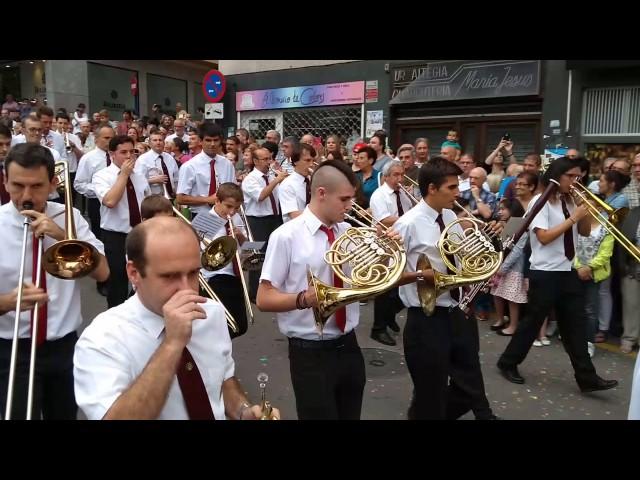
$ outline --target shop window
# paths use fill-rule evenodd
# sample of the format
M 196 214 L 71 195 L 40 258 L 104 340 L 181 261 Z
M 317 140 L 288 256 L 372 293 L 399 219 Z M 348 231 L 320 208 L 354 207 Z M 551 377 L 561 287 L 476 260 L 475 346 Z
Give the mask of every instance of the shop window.
M 614 88 L 590 88 L 585 90 L 583 98 L 582 125 L 583 135 L 618 135 L 623 136 L 640 135 L 640 87 L 618 87 Z

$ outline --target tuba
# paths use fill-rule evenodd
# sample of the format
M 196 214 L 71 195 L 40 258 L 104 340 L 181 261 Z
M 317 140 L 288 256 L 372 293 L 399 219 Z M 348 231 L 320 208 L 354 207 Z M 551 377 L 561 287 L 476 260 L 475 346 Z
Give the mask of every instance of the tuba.
M 313 308 L 316 326 L 321 334 L 328 318 L 341 308 L 351 303 L 371 298 L 390 290 L 399 281 L 406 264 L 406 254 L 402 244 L 377 233 L 377 229 L 366 225 L 346 213 L 346 218 L 364 226 L 361 227 L 350 227 L 337 238 L 325 254 L 325 262 L 330 265 L 333 272 L 346 283 L 350 284 L 352 288 L 339 288 L 323 283 L 309 270 L 307 275 L 310 284 L 314 287 L 318 301 L 318 306 Z M 360 214 L 369 220 L 375 222 L 364 209 L 356 206 Z M 343 269 L 350 266 L 350 272 L 346 273 Z
M 452 272 L 446 274 L 433 270 L 434 278 L 434 285 L 421 281 L 417 282 L 418 294 L 423 310 L 427 315 L 432 315 L 434 311 L 437 297 L 446 291 L 472 284 L 482 282 L 492 277 L 499 269 L 503 258 L 502 245 L 499 237 L 489 231 L 488 224 L 474 217 L 456 201 L 456 206 L 464 210 L 469 217 L 459 218 L 447 225 L 441 234 L 438 244 L 439 252 L 448 270 Z M 416 271 L 432 269 L 429 259 L 424 253 L 419 255 L 416 267 Z M 456 259 L 461 263 L 459 267 L 449 259 Z M 459 225 L 462 229 L 461 233 L 453 228 Z M 462 227 L 464 223 L 471 223 L 466 228 Z

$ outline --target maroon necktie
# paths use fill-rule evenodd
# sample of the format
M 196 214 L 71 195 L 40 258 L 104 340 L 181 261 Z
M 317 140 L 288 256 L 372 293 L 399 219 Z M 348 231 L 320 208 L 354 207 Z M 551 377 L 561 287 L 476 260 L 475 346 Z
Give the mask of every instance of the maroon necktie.
M 233 262 L 232 260 L 234 274 L 239 278 L 241 274 L 239 266 L 237 262 L 237 258 L 234 254 Z M 227 235 L 231 236 L 231 230 L 229 222 L 227 222 L 226 225 L 226 229 Z M 238 243 L 238 248 L 240 248 L 240 246 Z
M 344 332 L 346 325 L 346 312 L 345 307 L 341 307 L 341 308 L 337 310 L 335 314 L 336 318 L 336 322 L 341 331 Z M 333 230 L 323 225 L 319 228 L 327 235 L 329 246 L 330 246 L 335 242 L 335 236 Z M 342 288 L 343 284 L 342 279 L 334 273 L 334 278 L 333 283 L 335 287 Z
M 445 227 L 443 219 L 440 213 L 436 219 L 441 233 L 444 231 Z M 460 289 L 456 288 L 450 291 L 451 296 L 454 300 L 459 301 L 460 295 L 459 290 Z M 452 255 L 447 255 L 448 261 L 453 265 L 455 265 L 455 257 Z M 452 274 L 456 274 L 448 266 L 447 269 L 447 273 Z
M 305 177 L 304 182 L 305 182 L 306 190 L 306 204 L 308 205 L 310 202 L 311 196 L 310 181 L 308 177 Z
M 4 183 L 4 166 L 0 164 L 0 204 L 3 205 L 9 202 L 10 200 L 10 196 L 8 192 L 6 191 Z
M 213 159 L 210 163 L 210 179 L 209 192 L 209 196 L 211 196 L 215 194 L 217 185 L 216 184 L 215 163 L 215 159 Z
M 166 185 L 167 191 L 170 197 L 174 198 L 173 186 L 172 188 L 171 178 L 169 175 L 168 169 L 161 155 L 159 155 L 159 157 L 161 161 L 161 165 L 163 172 L 168 178 Z
M 188 349 L 185 346 L 180 360 L 177 372 L 178 383 L 183 396 L 188 414 L 190 420 L 215 420 L 213 412 L 205 386 L 197 365 Z
M 111 161 L 110 157 L 109 152 L 106 152 L 106 163 L 107 167 L 111 165 Z
M 398 216 L 402 216 L 404 213 L 404 211 L 401 202 L 400 196 L 400 192 L 399 190 L 395 190 L 394 193 L 396 196 L 396 201 L 398 212 Z
M 270 200 L 272 207 L 273 213 L 274 215 L 278 215 L 278 209 L 273 194 L 273 190 L 269 195 Z M 267 186 L 269 185 L 268 175 L 263 175 L 263 179 L 264 179 Z
M 42 345 L 46 339 L 47 335 L 47 302 L 43 302 L 39 307 L 38 328 L 36 344 L 38 346 Z M 39 243 L 37 237 L 33 234 L 32 239 L 33 250 L 32 257 L 32 282 L 35 286 L 36 281 L 38 249 Z M 47 289 L 46 282 L 46 275 L 43 268 L 41 271 L 41 282 L 40 286 L 46 293 Z M 31 329 L 33 329 L 34 309 L 31 313 Z
M 571 261 L 574 259 L 575 254 L 575 250 L 573 240 L 573 226 L 564 232 L 564 249 L 566 258 Z M 565 219 L 571 218 L 566 204 L 564 198 L 561 198 L 561 203 L 562 209 Z
M 140 209 L 138 203 L 135 189 L 133 183 L 129 177 L 127 180 L 127 196 L 129 209 L 130 225 L 132 227 L 134 227 L 141 222 L 141 218 Z

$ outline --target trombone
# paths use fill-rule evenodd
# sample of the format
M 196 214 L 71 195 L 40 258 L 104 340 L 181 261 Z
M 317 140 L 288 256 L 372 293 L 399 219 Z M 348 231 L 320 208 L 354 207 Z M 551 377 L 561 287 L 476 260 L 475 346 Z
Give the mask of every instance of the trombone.
M 242 270 L 247 271 L 256 271 L 261 270 L 266 254 L 255 249 L 250 251 L 240 263 Z M 242 204 L 238 212 L 239 213 L 246 228 L 248 242 L 254 242 L 254 238 L 243 206 Z
M 595 218 L 606 231 L 638 262 L 640 263 L 640 249 L 619 230 L 615 225 L 622 221 L 628 210 L 627 208 L 614 209 L 608 204 L 591 192 L 587 187 L 576 181 L 570 188 L 570 193 L 577 204 L 584 204 L 591 216 Z
M 241 281 L 245 306 L 251 324 L 254 324 L 254 317 L 250 299 L 249 300 L 248 289 L 242 270 L 240 269 L 238 275 Z M 232 237 L 236 242 L 238 246 L 240 245 L 234 231 L 234 225 L 231 216 L 228 215 L 229 228 Z M 236 248 L 235 253 L 235 260 L 239 266 L 241 263 L 240 254 L 238 248 Z
M 233 239 L 227 236 L 210 241 L 200 234 L 201 248 L 201 263 L 204 268 L 210 271 L 214 271 L 223 267 L 232 259 L 237 247 Z M 226 321 L 228 326 L 235 333 L 239 333 L 239 328 L 236 321 L 207 282 L 201 271 L 198 275 L 199 284 L 203 291 L 213 300 L 221 305 L 224 311 Z M 187 224 L 191 226 L 191 222 L 172 204 L 172 208 L 175 216 Z M 167 199 L 171 201 L 166 188 L 166 184 L 163 183 L 164 194 Z

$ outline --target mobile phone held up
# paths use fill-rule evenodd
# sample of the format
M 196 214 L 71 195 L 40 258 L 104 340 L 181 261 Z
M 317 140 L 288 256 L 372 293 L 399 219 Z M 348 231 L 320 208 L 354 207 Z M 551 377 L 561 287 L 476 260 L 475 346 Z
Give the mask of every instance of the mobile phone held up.
M 510 141 L 511 139 L 510 135 L 508 132 L 503 135 L 502 140 L 506 141 Z

